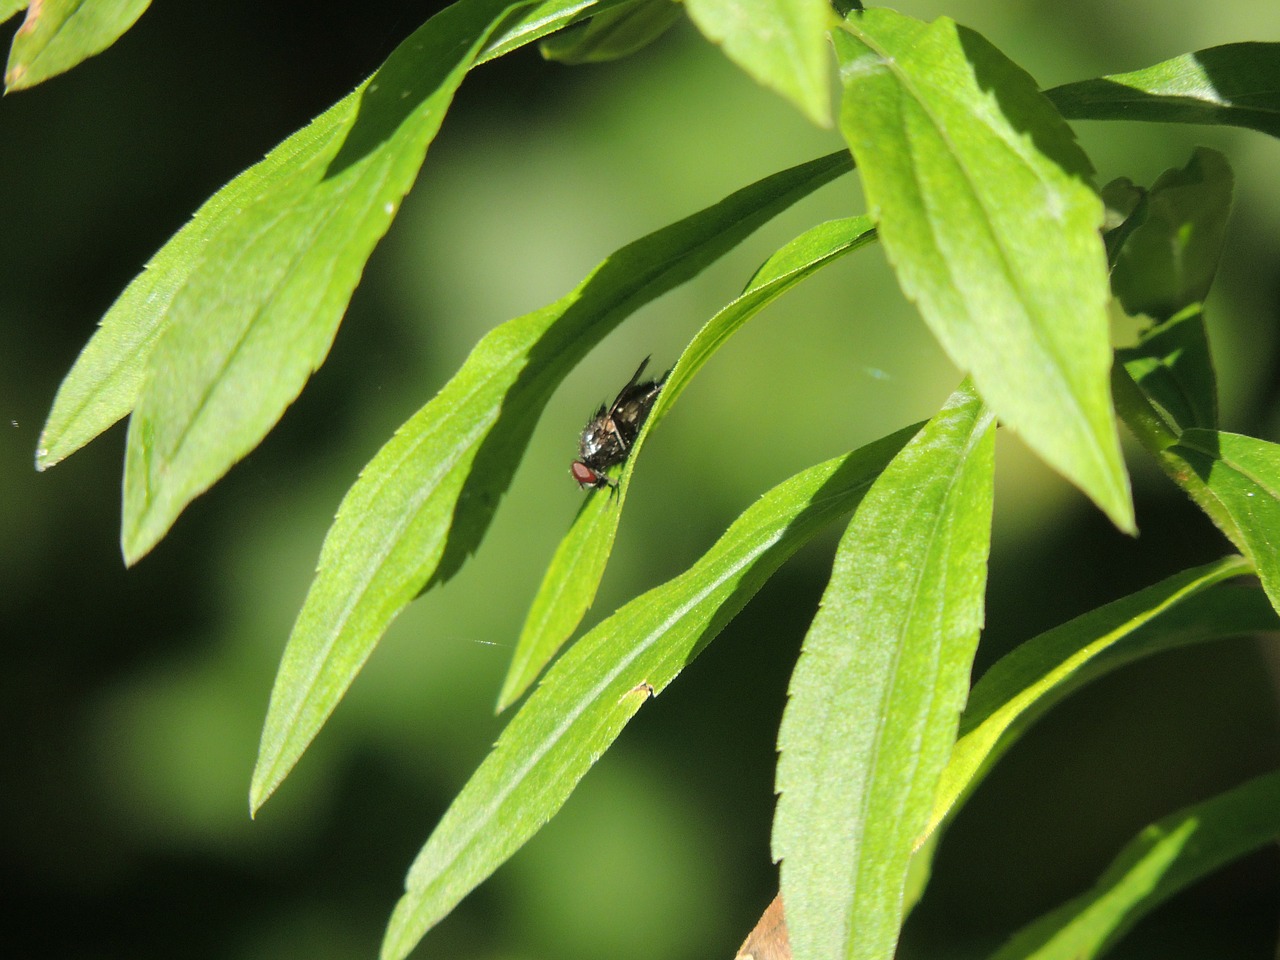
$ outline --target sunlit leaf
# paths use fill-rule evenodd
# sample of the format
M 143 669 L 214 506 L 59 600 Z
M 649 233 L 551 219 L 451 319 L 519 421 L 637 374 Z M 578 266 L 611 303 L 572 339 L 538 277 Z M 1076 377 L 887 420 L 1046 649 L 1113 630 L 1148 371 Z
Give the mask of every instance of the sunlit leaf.
M 1105 953 L 1146 914 L 1207 874 L 1280 836 L 1280 771 L 1253 779 L 1232 790 L 1163 819 L 1141 831 L 1120 853 L 1091 890 L 1032 923 L 992 956 L 991 960 L 1089 960 Z
M 393 913 L 383 946 L 383 960 L 402 959 L 426 932 L 538 830 L 563 804 L 578 782 L 649 696 L 658 696 L 756 592 L 785 559 L 827 525 L 853 508 L 873 479 L 919 428 L 912 426 L 852 453 L 808 469 L 775 487 L 739 517 L 712 548 L 683 575 L 632 600 L 582 638 L 550 670 L 542 683 L 515 715 L 495 747 L 451 805 L 409 871 L 405 893 Z
M 185 226 L 162 247 L 114 303 L 59 388 L 37 451 L 37 470 L 54 466 L 128 414 L 135 404 L 152 350 L 170 323 L 172 301 L 198 263 L 206 244 L 230 226 L 238 211 L 253 208 L 260 196 L 270 192 L 272 185 L 298 178 L 318 148 L 335 140 L 352 121 L 354 94 L 334 106 L 212 196 Z
M 875 236 L 869 218 L 859 217 L 820 224 L 786 245 L 761 268 L 744 292 L 703 327 L 680 357 L 633 446 L 615 492 L 597 495 L 580 512 L 558 548 L 534 600 L 520 636 L 498 702 L 501 710 L 519 697 L 581 621 L 593 601 L 611 551 L 633 470 L 649 430 L 660 421 L 694 376 L 728 337 L 768 304 L 821 267 L 868 243 Z
M 793 674 L 779 736 L 778 804 L 773 833 L 773 854 L 781 863 L 781 883 L 791 943 L 797 960 L 887 960 L 894 956 L 912 852 L 926 825 L 939 778 L 954 739 L 982 623 L 992 504 L 994 428 L 991 414 L 966 384 L 883 471 L 859 506 L 840 543 L 831 578 Z
M 722 46 L 726 55 L 756 80 L 786 97 L 815 122 L 823 126 L 830 126 L 829 51 L 826 33 L 837 21 L 829 0 L 684 0 L 690 19 L 709 40 Z
M 23 10 L 28 6 L 29 0 L 0 0 L 0 23 L 4 22 L 17 13 Z
M 499 326 L 481 340 L 454 378 L 382 448 L 347 494 L 323 546 L 318 571 L 293 630 L 276 679 L 251 789 L 251 807 L 256 810 L 287 774 L 328 717 L 394 617 L 429 583 L 450 577 L 481 539 L 548 399 L 563 377 L 604 335 L 638 307 L 698 273 L 775 214 L 850 168 L 848 154 L 837 153 L 767 177 L 709 208 L 631 244 L 614 253 L 571 293 L 549 306 Z
M 1188 644 L 1261 630 L 1280 630 L 1280 622 L 1257 587 L 1217 586 L 1225 580 L 1252 572 L 1251 564 L 1239 557 L 1230 557 L 1180 574 L 1090 612 L 1023 643 L 992 666 L 974 686 L 960 724 L 959 735 L 941 780 L 927 831 L 931 833 L 979 783 L 993 764 L 1050 708 L 1091 681 L 1137 659 Z
M 126 452 L 122 541 L 126 562 L 134 562 L 162 538 L 182 510 L 264 437 L 325 357 L 369 253 L 387 229 L 415 177 L 456 90 L 490 32 L 512 7 L 511 0 L 462 0 L 433 17 L 399 47 L 373 77 L 348 100 L 344 118 L 321 139 L 304 143 L 284 176 L 263 185 L 253 204 L 226 217 L 215 234 L 206 234 L 205 247 L 170 306 L 169 326 L 149 357 L 148 372 L 130 422 Z
M 1067 84 L 1048 90 L 1047 95 L 1067 119 L 1129 120 L 1242 126 L 1280 138 L 1280 43 L 1245 42 L 1229 44 L 1185 54 L 1141 70 Z
M 851 17 L 834 35 L 844 88 L 841 127 L 857 162 L 869 208 L 902 287 L 955 363 L 969 373 L 998 418 L 1051 466 L 1081 488 L 1124 531 L 1134 530 L 1133 511 L 1110 397 L 1109 291 L 1105 250 L 1099 235 L 1104 207 L 1089 184 L 1090 166 L 1069 130 L 1029 76 L 978 35 L 944 18 L 927 25 L 882 8 Z
M 5 73 L 6 93 L 28 88 L 66 71 L 107 48 L 129 29 L 149 6 L 150 0 L 41 0 L 28 6 L 25 0 L 0 2 L 0 23 L 25 6 L 28 10 L 26 19 L 14 36 Z
M 204 249 L 225 231 L 235 230 L 235 218 L 244 211 L 253 211 L 261 199 L 289 184 L 306 183 L 324 168 L 323 160 L 358 124 L 367 128 L 368 120 L 361 121 L 366 83 L 271 152 L 265 159 L 233 180 L 206 202 L 192 219 L 158 252 L 113 305 L 59 389 L 37 452 L 37 469 L 52 467 L 133 410 L 152 349 L 171 321 L 172 301 L 196 266 Z M 512 11 L 486 45 L 477 63 L 503 55 L 585 16 L 614 7 L 623 0 L 554 0 Z M 222 270 L 228 296 L 239 287 L 240 277 Z M 400 62 L 413 59 L 401 49 Z M 219 265 L 210 263 L 202 269 L 216 271 Z M 253 299 L 249 291 L 244 293 L 247 302 Z

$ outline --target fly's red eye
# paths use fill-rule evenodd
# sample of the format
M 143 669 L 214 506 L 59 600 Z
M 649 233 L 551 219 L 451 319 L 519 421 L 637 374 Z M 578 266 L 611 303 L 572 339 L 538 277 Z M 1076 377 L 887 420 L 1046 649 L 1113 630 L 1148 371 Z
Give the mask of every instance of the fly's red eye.
M 606 478 L 601 474 L 580 461 L 573 461 L 571 465 L 571 472 L 575 480 L 582 488 L 595 487 L 607 482 Z

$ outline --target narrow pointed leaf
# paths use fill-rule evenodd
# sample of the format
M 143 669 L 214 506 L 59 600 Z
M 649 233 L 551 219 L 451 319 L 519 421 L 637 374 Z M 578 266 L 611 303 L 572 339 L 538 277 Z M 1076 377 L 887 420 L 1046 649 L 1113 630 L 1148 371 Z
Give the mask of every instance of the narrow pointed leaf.
M 540 686 L 514 716 L 495 747 L 452 804 L 415 861 L 407 877 L 406 892 L 393 912 L 383 946 L 383 960 L 402 959 L 426 932 L 538 830 L 561 807 L 583 775 L 605 751 L 649 695 L 659 695 L 755 593 L 785 559 L 827 525 L 853 508 L 876 475 L 919 427 L 910 427 L 854 452 L 811 468 L 775 487 L 739 517 L 712 548 L 683 575 L 632 600 L 582 638 L 550 670 Z
M 545 308 L 503 324 L 483 337 L 454 378 L 382 448 L 347 494 L 322 549 L 318 570 L 284 653 L 273 691 L 251 789 L 251 807 L 256 810 L 287 774 L 328 717 L 396 614 L 428 584 L 451 576 L 481 539 L 549 396 L 569 370 L 609 331 L 638 307 L 693 276 L 785 207 L 849 169 L 848 154 L 837 153 L 767 177 L 713 206 L 616 251 L 569 295 Z
M 1086 960 L 1103 955 L 1121 939 L 1140 919 L 1181 890 L 1224 865 L 1280 837 L 1280 771 L 1247 782 L 1230 791 L 1151 824 L 1126 845 L 1092 890 L 1029 925 L 993 956 L 991 960 Z
M 541 41 L 540 51 L 545 59 L 571 65 L 608 62 L 628 56 L 647 46 L 664 34 L 684 16 L 682 6 L 673 0 L 641 0 L 593 15 L 586 23 L 577 24 Z
M 415 32 L 347 103 L 346 119 L 323 140 L 305 143 L 287 175 L 266 186 L 252 206 L 236 210 L 212 236 L 170 306 L 169 326 L 149 358 L 148 373 L 130 422 L 126 454 L 122 542 L 127 563 L 136 561 L 162 538 L 182 510 L 263 438 L 326 355 L 365 262 L 410 187 L 457 88 L 489 34 L 511 7 L 511 0 L 459 0 Z
M 593 494 L 561 542 L 536 595 L 518 641 L 497 705 L 500 710 L 514 703 L 574 631 L 594 599 L 613 545 L 634 466 L 649 430 L 661 420 L 697 372 L 735 331 L 772 301 L 823 266 L 871 241 L 875 233 L 868 218 L 857 217 L 820 224 L 786 245 L 754 277 L 745 291 L 702 328 L 679 359 L 633 446 L 615 491 Z
M 759 83 L 783 95 L 820 126 L 830 126 L 830 106 L 827 31 L 837 22 L 829 0 L 684 0 L 690 18 L 707 39 L 721 46 L 727 56 Z
M 158 251 L 107 312 L 95 333 L 60 386 L 37 451 L 37 470 L 54 466 L 128 414 L 134 408 L 152 350 L 170 323 L 173 299 L 194 269 L 204 248 L 223 231 L 230 229 L 237 212 L 251 208 L 277 184 L 300 178 L 318 148 L 341 137 L 342 131 L 352 123 L 356 94 L 342 100 L 211 197 L 183 227 Z
M 886 960 L 894 956 L 912 852 L 926 825 L 938 782 L 955 736 L 982 621 L 992 502 L 994 431 L 992 416 L 966 384 L 884 470 L 861 503 L 841 541 L 829 584 L 794 671 L 779 736 L 778 804 L 773 833 L 773 854 L 781 863 L 781 884 L 792 948 L 797 960 Z
M 173 236 L 129 285 L 102 320 L 101 325 L 61 385 L 37 450 L 37 470 L 53 466 L 127 415 L 135 405 L 152 349 L 171 321 L 171 303 L 197 265 L 201 252 L 225 231 L 235 229 L 235 218 L 243 211 L 252 211 L 263 198 L 315 175 L 317 163 L 359 123 L 366 83 L 271 152 L 265 159 L 233 180 L 206 202 L 189 222 Z M 488 41 L 481 62 L 512 51 L 595 11 L 610 9 L 618 0 L 553 0 L 509 14 L 502 29 Z M 227 296 L 233 296 L 241 279 L 225 275 Z
M 1048 90 L 1047 95 L 1067 119 L 1128 120 L 1240 126 L 1280 138 L 1280 43 L 1245 42 L 1229 44 L 1185 54 L 1141 70 L 1068 84 Z
M 1222 581 L 1253 572 L 1248 561 L 1234 556 L 1175 575 L 1150 587 L 1099 608 L 1025 642 L 993 665 L 975 685 L 960 723 L 959 734 L 940 783 L 927 830 L 930 834 L 968 796 L 998 759 L 1052 707 L 1089 682 L 1138 659 L 1176 647 L 1239 634 L 1280 629 L 1280 622 L 1257 587 L 1222 585 Z
M 1202 429 L 1190 429 L 1183 432 L 1178 442 L 1163 452 L 1165 466 L 1231 540 L 1252 562 L 1263 587 L 1275 608 L 1280 611 L 1280 446 L 1249 436 Z
M 1082 489 L 1124 531 L 1134 529 L 1132 505 L 1110 398 L 1109 291 L 1105 251 L 1099 232 L 1104 208 L 1089 183 L 1090 164 L 1060 117 L 1026 74 L 978 35 L 942 18 L 928 25 L 881 8 L 854 16 L 834 36 L 844 87 L 841 128 L 858 164 L 869 208 L 902 288 L 955 363 L 968 372 L 997 417 L 1052 467 Z
M 41 0 L 29 6 L 26 19 L 14 36 L 5 73 L 6 93 L 28 88 L 66 71 L 110 46 L 129 29 L 149 6 L 150 0 Z M 0 23 L 28 3 L 0 3 Z

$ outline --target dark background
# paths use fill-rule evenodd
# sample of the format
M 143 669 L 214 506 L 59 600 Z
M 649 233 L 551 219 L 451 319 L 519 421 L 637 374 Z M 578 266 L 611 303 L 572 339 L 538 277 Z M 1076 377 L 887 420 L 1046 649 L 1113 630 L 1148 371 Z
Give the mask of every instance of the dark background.
M 468 77 L 400 218 L 371 261 L 328 361 L 265 444 L 189 510 L 151 556 L 126 572 L 117 549 L 122 426 L 44 475 L 31 469 L 38 434 L 59 382 L 115 295 L 208 195 L 358 83 L 432 10 L 428 4 L 296 4 L 156 2 L 121 43 L 65 76 L 0 101 L 0 628 L 5 644 L 0 861 L 9 908 L 2 953 L 11 957 L 372 958 L 409 861 L 502 727 L 491 707 L 538 575 L 581 499 L 566 470 L 582 420 L 649 353 L 666 365 L 766 255 L 812 222 L 861 210 L 855 178 L 829 186 L 693 283 L 636 316 L 598 350 L 551 403 L 482 552 L 451 584 L 417 601 L 399 620 L 315 746 L 254 823 L 247 819 L 247 782 L 276 663 L 340 495 L 393 429 L 436 392 L 485 329 L 560 295 L 614 248 L 774 170 L 839 147 L 837 134 L 812 128 L 683 26 L 635 58 L 606 67 L 563 68 L 525 49 Z M 558 818 L 424 941 L 418 955 L 457 958 L 729 958 L 777 885 L 768 852 L 774 738 L 790 667 L 823 586 L 835 534 L 801 553 L 596 767 Z M 1275 651 L 1236 640 L 1178 652 L 1126 669 L 1067 702 L 1005 759 L 946 836 L 929 893 L 907 926 L 903 957 L 972 957 L 1093 880 L 1119 846 L 1146 823 L 1276 765 Z M 794 471 L 929 415 L 959 380 L 899 295 L 875 247 L 829 269 L 756 320 L 709 366 L 649 446 L 593 619 L 687 566 L 758 493 Z M 1129 541 L 1010 439 L 1002 437 L 987 626 L 979 667 L 1037 631 L 1229 549 L 1172 487 L 1134 456 L 1141 538 Z M 1238 174 L 1238 203 L 1210 316 L 1227 428 L 1279 441 L 1280 148 L 1258 133 L 1085 123 L 1078 129 L 1104 180 L 1124 174 L 1146 184 L 1205 142 L 1227 152 Z M 1241 0 L 1224 4 L 993 2 L 967 20 L 1047 85 L 1128 69 L 1219 42 L 1280 38 L 1280 11 Z M 1115 953 L 1127 957 L 1274 957 L 1280 865 L 1268 849 L 1197 885 L 1141 925 Z M 928 18 L 948 8 L 916 2 L 901 9 Z

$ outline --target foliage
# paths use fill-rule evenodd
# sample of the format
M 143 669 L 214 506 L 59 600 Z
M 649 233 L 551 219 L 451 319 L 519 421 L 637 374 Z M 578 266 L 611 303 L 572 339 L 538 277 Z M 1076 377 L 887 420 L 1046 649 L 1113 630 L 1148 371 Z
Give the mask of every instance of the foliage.
M 827 35 L 841 76 L 838 124 L 849 150 L 778 172 L 614 252 L 563 298 L 489 331 L 442 391 L 386 441 L 341 503 L 278 671 L 250 794 L 256 812 L 302 757 L 396 615 L 426 588 L 451 578 L 481 544 L 534 426 L 555 388 L 604 336 L 644 304 L 702 271 L 771 217 L 856 165 L 870 215 L 821 222 L 778 251 L 687 345 L 611 490 L 591 493 L 548 568 L 498 699 L 513 705 L 576 630 L 596 594 L 644 443 L 714 353 L 762 307 L 837 259 L 881 243 L 902 289 L 966 379 L 934 418 L 795 474 L 760 497 L 687 572 L 625 604 L 577 640 L 549 669 L 421 850 L 387 930 L 383 957 L 400 958 L 553 815 L 626 724 L 687 665 L 798 547 L 851 514 L 795 672 L 779 737 L 778 808 L 773 837 L 791 941 L 800 960 L 891 957 L 946 824 L 1017 736 L 1071 691 L 1121 665 L 1177 645 L 1280 629 L 1280 447 L 1221 428 L 1203 306 L 1222 246 L 1233 178 L 1225 156 L 1205 149 L 1145 190 L 1125 181 L 1099 188 L 1067 119 L 1110 119 L 1230 125 L 1280 135 L 1280 44 L 1237 43 L 1047 91 L 983 37 L 945 18 L 928 24 L 882 8 L 836 15 L 816 0 L 729 3 L 689 0 L 689 18 L 736 63 L 817 123 L 829 121 Z M 128 415 L 122 550 L 132 564 L 162 539 L 186 506 L 261 442 L 324 360 L 369 254 L 391 224 L 460 85 L 474 66 L 535 41 L 562 63 L 607 61 L 656 40 L 677 17 L 667 0 L 459 0 L 418 28 L 368 80 L 210 198 L 123 292 L 61 386 L 39 446 L 37 468 L 49 468 Z M 1126 533 L 1137 529 L 1117 420 L 1242 554 L 1173 576 L 1023 643 L 968 688 L 984 612 L 996 423 L 1012 432 Z M 1280 834 L 1274 774 L 1162 819 L 1123 850 L 1095 888 L 1012 938 L 998 957 L 1099 956 L 1153 906 L 1196 878 Z M 32 85 L 107 47 L 147 6 L 47 0 L 32 6 L 10 54 L 7 90 Z M 1109 312 L 1124 309 L 1145 326 L 1136 344 L 1115 348 Z

